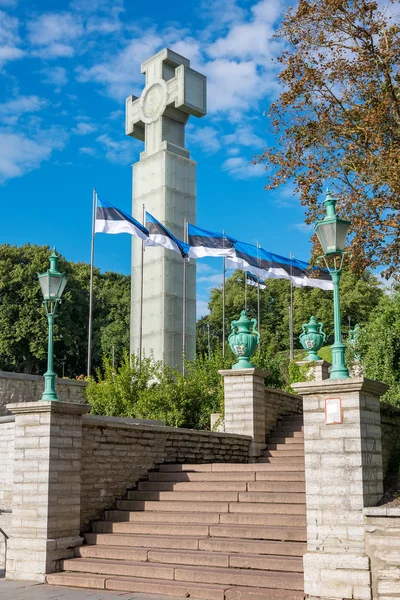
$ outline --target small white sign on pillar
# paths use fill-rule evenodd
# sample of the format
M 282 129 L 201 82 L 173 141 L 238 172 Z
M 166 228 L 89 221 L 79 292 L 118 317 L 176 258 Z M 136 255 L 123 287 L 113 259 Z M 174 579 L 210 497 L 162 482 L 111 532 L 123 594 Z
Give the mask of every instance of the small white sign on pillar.
M 342 407 L 342 402 L 341 398 L 330 398 L 325 400 L 325 424 L 329 425 L 330 424 L 343 424 Z

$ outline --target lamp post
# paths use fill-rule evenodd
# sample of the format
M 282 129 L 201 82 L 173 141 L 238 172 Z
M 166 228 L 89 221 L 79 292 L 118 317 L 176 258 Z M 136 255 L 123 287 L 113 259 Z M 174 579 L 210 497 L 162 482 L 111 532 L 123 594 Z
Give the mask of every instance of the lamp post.
M 52 255 L 49 257 L 50 267 L 46 272 L 38 275 L 38 277 L 44 299 L 48 321 L 48 364 L 46 373 L 44 374 L 45 386 L 41 400 L 45 401 L 50 400 L 57 401 L 58 397 L 56 391 L 55 383 L 56 375 L 54 371 L 53 338 L 54 321 L 57 316 L 56 312 L 57 306 L 61 301 L 61 297 L 65 288 L 67 282 L 67 278 L 65 274 L 59 272 L 57 266 L 59 258 L 54 248 Z
M 346 237 L 351 222 L 339 218 L 335 208 L 337 200 L 331 196 L 328 189 L 324 203 L 326 210 L 326 215 L 323 220 L 316 223 L 315 230 L 324 253 L 323 257 L 327 268 L 331 275 L 333 283 L 334 299 L 334 343 L 331 348 L 332 350 L 332 367 L 330 373 L 330 379 L 349 378 L 349 372 L 345 363 L 345 346 L 342 342 L 341 321 L 339 286 L 345 254 L 344 250 Z

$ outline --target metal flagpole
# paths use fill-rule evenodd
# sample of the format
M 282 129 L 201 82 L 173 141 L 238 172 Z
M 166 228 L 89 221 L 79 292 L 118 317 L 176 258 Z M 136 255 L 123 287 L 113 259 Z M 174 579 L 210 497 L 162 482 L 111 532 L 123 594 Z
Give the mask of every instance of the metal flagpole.
M 260 333 L 260 279 L 261 278 L 257 277 L 257 324 L 258 330 Z M 258 250 L 260 246 L 259 242 L 257 240 L 257 261 L 259 269 L 260 267 L 260 262 Z
M 247 271 L 244 271 L 245 281 L 245 297 L 244 299 L 245 311 L 247 314 Z
M 142 359 L 143 337 L 143 306 L 144 284 L 144 250 L 145 252 L 144 240 L 142 240 L 141 255 L 141 278 L 140 301 L 140 312 L 139 335 L 139 370 L 141 370 Z M 145 227 L 145 206 L 143 203 L 142 208 L 142 223 Z
M 183 272 L 183 375 L 185 375 L 186 346 L 186 339 L 187 331 L 186 333 L 187 319 L 186 315 L 187 311 L 187 259 L 188 258 L 184 257 Z M 187 243 L 188 237 L 188 224 L 186 216 L 184 222 L 184 242 Z
M 208 356 L 209 360 L 211 358 L 211 354 L 210 339 L 210 325 L 208 322 L 207 326 L 208 334 Z
M 223 303 L 222 310 L 222 355 L 224 358 L 225 354 L 225 301 L 226 303 L 225 294 L 226 272 L 226 258 L 227 257 L 223 256 L 223 277 L 222 300 L 222 305 Z M 225 241 L 225 237 L 223 237 L 223 248 L 224 250 Z M 223 236 L 225 236 L 225 230 L 223 230 Z
M 93 188 L 92 205 L 92 225 L 91 248 L 90 273 L 89 305 L 88 337 L 88 346 L 87 369 L 87 376 L 91 376 L 92 349 L 93 323 L 93 290 L 94 268 L 95 239 L 95 229 L 96 211 L 97 195 L 96 190 L 97 189 Z
M 293 255 L 291 251 L 290 253 L 290 298 L 289 317 L 290 339 L 290 360 L 293 361 L 294 359 L 294 344 L 293 323 L 293 291 L 292 268 L 292 263 Z

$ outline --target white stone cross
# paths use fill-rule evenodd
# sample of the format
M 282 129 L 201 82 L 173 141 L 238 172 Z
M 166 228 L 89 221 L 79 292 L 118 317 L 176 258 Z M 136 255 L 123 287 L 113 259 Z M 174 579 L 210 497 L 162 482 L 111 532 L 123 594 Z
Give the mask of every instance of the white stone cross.
M 166 149 L 182 156 L 189 157 L 189 152 L 185 149 L 184 128 L 190 115 L 201 117 L 206 114 L 206 77 L 190 68 L 190 61 L 169 49 L 165 48 L 142 64 L 141 71 L 146 75 L 146 85 L 140 97 L 129 96 L 126 101 L 126 134 L 141 140 L 145 142 L 145 151 L 140 158 L 144 158 L 162 149 Z

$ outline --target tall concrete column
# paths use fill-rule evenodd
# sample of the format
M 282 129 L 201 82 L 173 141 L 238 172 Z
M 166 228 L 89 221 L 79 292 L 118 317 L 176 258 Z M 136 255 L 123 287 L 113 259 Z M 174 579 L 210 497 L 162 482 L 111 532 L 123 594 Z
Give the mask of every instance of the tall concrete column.
M 206 77 L 190 68 L 189 60 L 166 48 L 142 64 L 142 72 L 146 78 L 146 85 L 140 97 L 129 96 L 126 103 L 126 134 L 145 142 L 145 148 L 140 157 L 140 161 L 133 165 L 133 216 L 142 223 L 143 207 L 180 239 L 184 241 L 184 222 L 196 223 L 196 163 L 191 160 L 189 151 L 185 148 L 185 127 L 190 115 L 201 117 L 206 114 Z M 132 249 L 132 289 L 130 345 L 132 353 L 138 353 L 141 343 L 145 353 L 176 368 L 182 369 L 182 356 L 192 360 L 195 355 L 196 303 L 196 273 L 194 260 L 187 264 L 186 275 L 186 324 L 184 345 L 184 273 L 182 257 L 171 250 L 160 247 L 149 247 L 144 253 L 143 276 L 143 304 L 141 300 L 142 284 L 142 243 L 134 238 Z
M 250 449 L 250 456 L 254 458 L 258 457 L 266 446 L 265 399 L 265 389 L 264 380 L 268 372 L 256 368 L 251 369 L 222 370 L 218 373 L 224 377 L 224 404 L 225 432 L 251 436 L 253 440 Z
M 11 534 L 8 546 L 6 572 L 7 578 L 43 582 L 47 573 L 54 572 L 57 568 L 57 560 L 74 556 L 74 548 L 82 543 L 80 535 L 81 471 L 82 415 L 91 410 L 88 405 L 66 403 L 62 402 L 42 401 L 7 405 L 8 409 L 15 414 L 15 437 L 12 520 Z
M 307 553 L 304 558 L 305 593 L 308 600 L 333 599 L 368 600 L 372 599 L 370 564 L 365 548 L 364 507 L 373 506 L 380 500 L 383 490 L 380 413 L 380 399 L 388 386 L 362 377 L 291 384 L 303 396 L 307 519 Z M 326 407 L 328 400 L 332 401 L 327 404 L 335 410 L 332 414 Z M 330 424 L 325 421 L 337 421 Z

